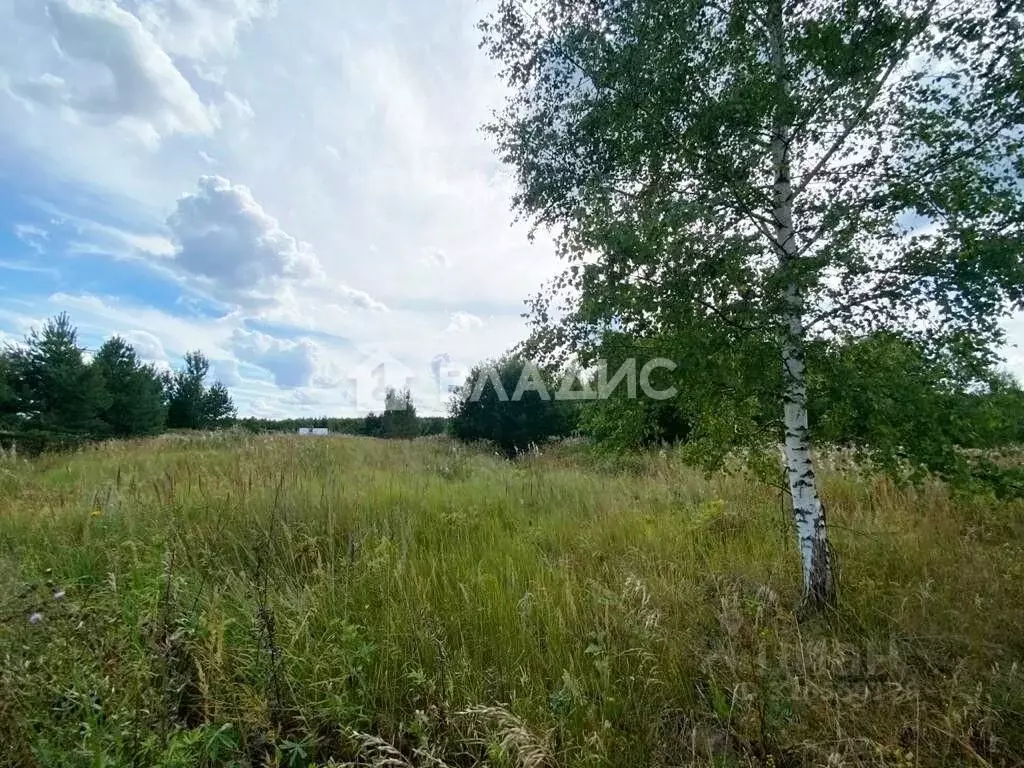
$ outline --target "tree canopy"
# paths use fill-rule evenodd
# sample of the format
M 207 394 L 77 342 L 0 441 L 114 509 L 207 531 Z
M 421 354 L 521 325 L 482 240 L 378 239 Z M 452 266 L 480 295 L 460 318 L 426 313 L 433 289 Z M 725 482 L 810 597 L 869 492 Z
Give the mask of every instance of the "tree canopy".
M 209 386 L 206 380 L 209 373 L 209 359 L 201 352 L 197 350 L 186 353 L 183 366 L 165 379 L 168 402 L 168 426 L 172 428 L 197 429 L 208 429 L 217 427 L 234 418 L 235 408 L 225 387 L 218 381 Z
M 711 341 L 721 350 L 774 351 L 782 442 L 809 603 L 827 602 L 834 596 L 825 518 L 814 477 L 808 409 L 807 346 L 812 339 L 849 339 L 886 330 L 912 340 L 934 358 L 953 353 L 975 372 L 991 364 L 1002 335 L 1001 316 L 1024 305 L 1024 209 L 1020 7 L 1002 2 L 942 3 L 932 0 L 823 0 L 805 3 L 692 0 L 503 0 L 482 26 L 485 47 L 500 66 L 511 95 L 491 126 L 500 155 L 517 177 L 516 206 L 523 216 L 554 233 L 568 268 L 532 305 L 535 330 L 532 348 L 551 357 L 595 359 L 609 330 L 642 338 L 671 336 L 689 350 Z M 711 436 L 717 413 L 742 409 L 763 387 L 765 375 L 739 380 L 722 396 L 704 398 L 694 422 L 694 437 Z M 704 381 L 717 380 L 731 354 L 692 361 L 709 369 Z
M 234 407 L 227 389 L 218 381 L 207 387 L 208 360 L 199 352 L 188 353 L 183 370 L 173 374 L 159 370 L 152 364 L 144 363 L 130 344 L 118 335 L 106 340 L 92 355 L 80 344 L 77 330 L 65 312 L 47 321 L 40 330 L 32 330 L 21 344 L 7 346 L 0 352 L 0 425 L 6 441 L 39 450 L 57 446 L 77 445 L 83 441 L 113 437 L 124 438 L 156 434 L 169 426 L 202 429 L 222 426 L 234 418 Z
M 497 361 L 478 365 L 470 373 L 462 387 L 453 393 L 449 411 L 449 432 L 462 441 L 489 441 L 510 457 L 555 438 L 569 435 L 574 427 L 575 414 L 570 402 L 558 401 L 554 396 L 560 385 L 551 375 L 539 370 L 529 361 L 513 355 L 507 355 Z
M 101 415 L 112 436 L 123 437 L 153 434 L 162 430 L 166 424 L 167 410 L 161 374 L 151 365 L 142 363 L 133 347 L 121 337 L 115 336 L 103 343 L 94 358 L 93 364 L 102 376 L 109 396 L 109 404 Z

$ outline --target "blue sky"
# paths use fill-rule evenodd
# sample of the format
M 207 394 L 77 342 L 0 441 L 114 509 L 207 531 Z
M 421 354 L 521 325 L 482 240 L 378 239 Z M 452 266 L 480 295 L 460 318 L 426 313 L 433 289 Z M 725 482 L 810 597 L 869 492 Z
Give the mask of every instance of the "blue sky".
M 0 211 L 0 339 L 14 341 L 58 311 L 69 311 L 88 347 L 117 332 L 130 340 L 147 360 L 177 366 L 186 350 L 200 348 L 212 359 L 215 373 L 229 385 L 242 414 L 268 416 L 360 413 L 379 404 L 381 365 L 388 383 L 409 383 L 422 411 L 441 410 L 440 390 L 473 363 L 506 350 L 524 335 L 523 301 L 559 268 L 550 240 L 542 235 L 532 244 L 510 213 L 511 182 L 479 128 L 503 97 L 494 67 L 478 49 L 475 23 L 489 8 L 483 0 L 0 0 Z M 1011 348 L 1008 367 L 1024 377 L 1024 356 Z M 1024 340 L 1024 323 L 1016 319 L 1008 327 L 1015 341 Z
M 200 347 L 232 390 L 242 413 L 275 416 L 362 412 L 381 394 L 374 385 L 353 398 L 351 384 L 383 366 L 389 383 L 410 383 L 424 411 L 440 409 L 438 377 L 454 378 L 478 359 L 500 353 L 523 336 L 523 300 L 559 267 L 549 240 L 531 244 L 510 213 L 511 184 L 479 128 L 502 98 L 493 66 L 478 50 L 475 22 L 488 8 L 471 0 L 432 3 L 354 0 L 0 0 L 5 43 L 0 53 L 0 335 L 14 340 L 61 309 L 69 311 L 88 347 L 117 332 L 160 365 L 177 365 L 185 351 Z

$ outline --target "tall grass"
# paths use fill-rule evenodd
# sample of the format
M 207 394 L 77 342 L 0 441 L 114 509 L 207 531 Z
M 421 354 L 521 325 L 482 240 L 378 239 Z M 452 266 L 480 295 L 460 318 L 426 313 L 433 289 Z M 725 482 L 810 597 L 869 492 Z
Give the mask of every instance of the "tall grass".
M 439 440 L 389 442 L 358 438 L 240 437 L 231 434 L 110 444 L 75 454 L 0 465 L 0 764 L 7 766 L 292 766 L 325 765 L 541 767 L 727 765 L 1020 765 L 1024 747 L 1024 506 L 954 498 L 939 484 L 903 490 L 882 479 L 826 472 L 824 493 L 841 565 L 841 601 L 835 612 L 798 622 L 799 572 L 781 491 L 741 474 L 704 477 L 668 454 L 607 460 L 567 447 L 512 463 Z

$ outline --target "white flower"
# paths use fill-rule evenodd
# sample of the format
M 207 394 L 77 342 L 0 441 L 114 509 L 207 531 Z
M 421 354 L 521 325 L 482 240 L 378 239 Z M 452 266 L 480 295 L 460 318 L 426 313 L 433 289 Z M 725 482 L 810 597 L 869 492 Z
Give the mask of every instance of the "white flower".
M 53 599 L 58 601 L 63 599 L 65 597 L 66 593 L 64 589 L 59 589 L 53 593 Z
M 30 624 L 36 624 L 42 622 L 44 617 L 41 612 L 34 612 L 29 616 L 28 620 Z

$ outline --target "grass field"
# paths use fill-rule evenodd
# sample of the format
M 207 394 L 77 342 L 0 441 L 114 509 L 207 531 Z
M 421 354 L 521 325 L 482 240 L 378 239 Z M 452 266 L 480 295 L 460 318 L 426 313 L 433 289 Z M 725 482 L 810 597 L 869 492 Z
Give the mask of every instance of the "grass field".
M 73 455 L 0 463 L 0 766 L 282 766 L 335 765 L 512 767 L 739 765 L 1021 765 L 1024 747 L 1024 506 L 953 498 L 939 484 L 900 490 L 886 480 L 824 471 L 824 490 L 840 564 L 841 603 L 833 614 L 796 621 L 800 573 L 781 491 L 741 475 L 704 477 L 667 455 L 604 459 L 567 445 L 512 463 L 438 439 L 407 442 L 346 438 L 246 437 L 230 434 L 108 444 Z

